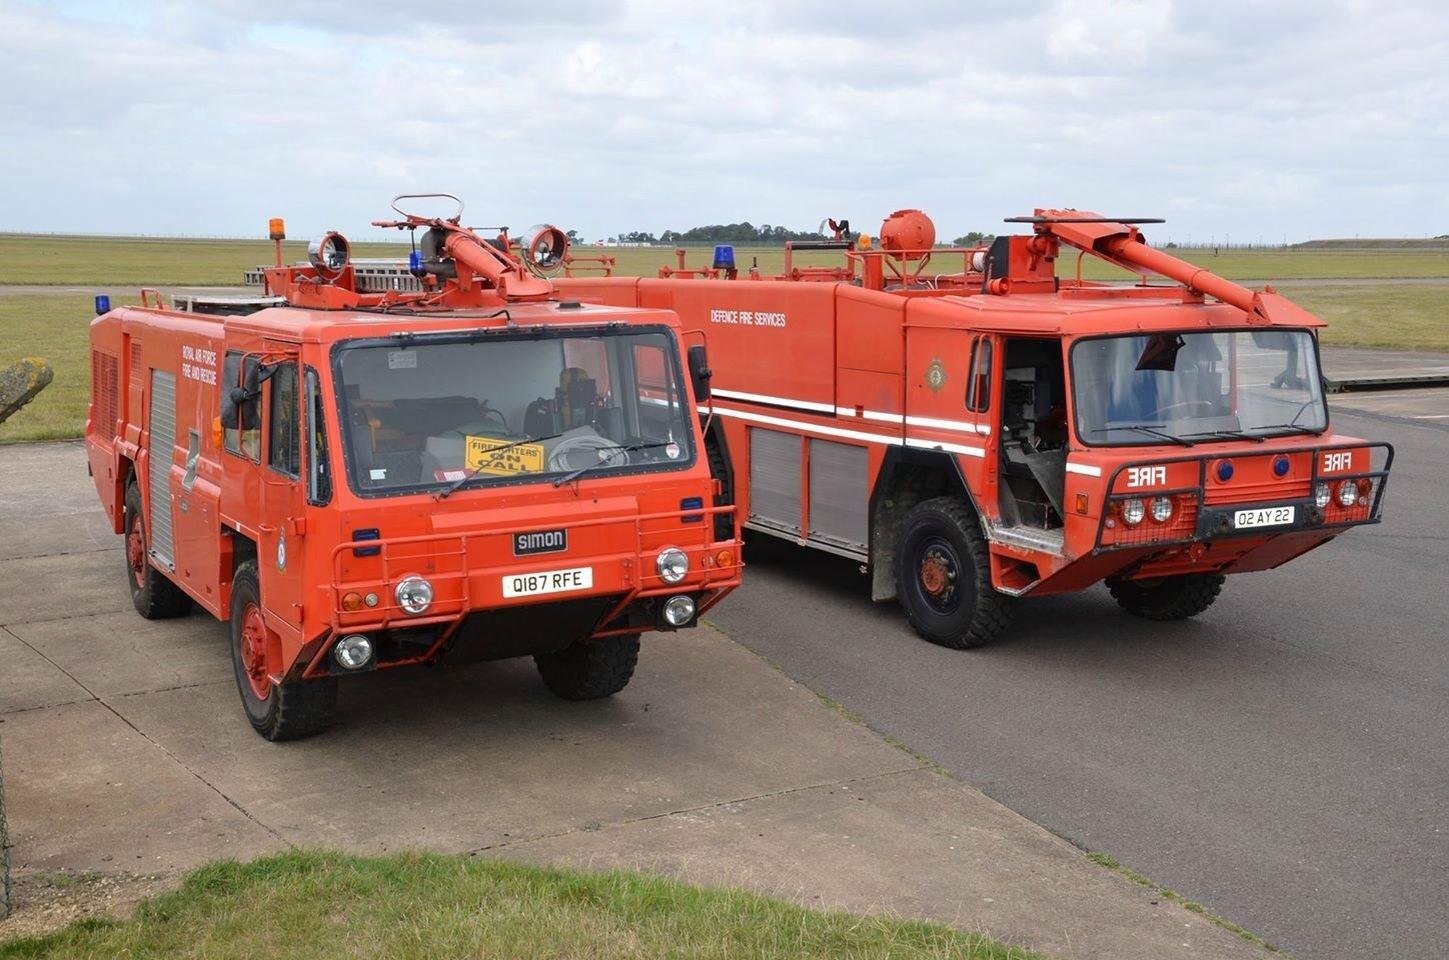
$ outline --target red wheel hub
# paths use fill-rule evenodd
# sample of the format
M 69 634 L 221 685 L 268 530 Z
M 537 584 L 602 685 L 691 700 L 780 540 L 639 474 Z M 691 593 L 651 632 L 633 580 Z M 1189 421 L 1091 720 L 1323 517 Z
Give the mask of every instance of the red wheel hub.
M 926 592 L 934 596 L 940 596 L 948 590 L 951 582 L 951 578 L 947 563 L 943 558 L 932 555 L 925 558 L 922 562 L 920 568 L 920 577 L 922 585 Z
M 266 669 L 267 647 L 267 630 L 259 607 L 254 603 L 248 603 L 243 613 L 241 627 L 240 650 L 243 667 L 246 673 L 249 686 L 258 700 L 266 700 L 270 693 L 271 685 Z
M 145 546 L 139 516 L 132 516 L 126 538 L 126 557 L 128 566 L 137 589 L 144 589 L 145 563 Z

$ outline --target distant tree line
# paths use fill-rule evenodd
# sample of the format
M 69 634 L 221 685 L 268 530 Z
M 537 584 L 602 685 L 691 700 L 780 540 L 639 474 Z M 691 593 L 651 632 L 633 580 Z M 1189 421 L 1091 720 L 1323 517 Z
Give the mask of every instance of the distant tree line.
M 748 222 L 727 224 L 715 224 L 691 228 L 685 231 L 665 230 L 657 235 L 651 232 L 639 231 L 621 232 L 606 239 L 611 243 L 645 244 L 706 243 L 728 243 L 746 245 L 783 245 L 786 241 L 819 240 L 821 235 L 815 231 L 797 231 L 781 226 L 764 225 L 756 226 Z

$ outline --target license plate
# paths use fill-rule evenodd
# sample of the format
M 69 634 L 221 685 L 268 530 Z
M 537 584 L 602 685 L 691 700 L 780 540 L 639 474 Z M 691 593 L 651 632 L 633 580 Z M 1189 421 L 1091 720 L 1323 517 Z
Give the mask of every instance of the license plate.
M 1241 510 L 1236 511 L 1234 515 L 1234 528 L 1239 529 L 1285 525 L 1292 524 L 1295 520 L 1297 509 L 1293 506 L 1280 506 L 1276 507 Z
M 592 588 L 592 567 L 581 567 L 531 573 L 506 575 L 502 579 L 502 595 L 506 598 L 529 596 L 584 590 Z

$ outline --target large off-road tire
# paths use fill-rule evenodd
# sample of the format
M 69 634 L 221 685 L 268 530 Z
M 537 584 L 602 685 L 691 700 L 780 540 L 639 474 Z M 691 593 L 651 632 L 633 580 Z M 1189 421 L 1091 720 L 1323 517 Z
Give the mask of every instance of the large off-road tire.
M 544 683 L 556 696 L 568 700 L 592 700 L 610 696 L 624 689 L 631 679 L 636 666 L 640 647 L 639 635 L 627 635 L 584 640 L 556 652 L 534 655 L 535 664 Z
M 1107 585 L 1113 597 L 1122 608 L 1131 614 L 1154 621 L 1175 621 L 1195 616 L 1210 607 L 1221 591 L 1225 578 L 1222 574 L 1197 573 L 1171 576 L 1137 581 L 1108 578 Z
M 729 480 L 729 466 L 719 444 L 712 440 L 706 440 L 705 448 L 707 461 L 712 479 L 720 480 L 721 492 L 712 499 L 715 507 L 731 505 L 733 501 L 733 494 Z M 734 534 L 733 515 L 726 513 L 713 515 L 714 537 L 715 541 L 726 541 L 732 539 Z
M 956 650 L 982 645 L 999 637 L 1010 625 L 1014 599 L 992 588 L 987 544 L 972 509 L 957 497 L 939 497 L 916 504 L 901 521 L 897 533 L 895 556 L 897 595 L 912 628 L 924 639 Z
M 140 492 L 134 481 L 127 484 L 124 500 L 124 556 L 131 597 L 138 613 L 146 619 L 158 619 L 182 616 L 190 612 L 192 601 L 183 590 L 150 564 L 148 526 L 143 515 Z
M 266 671 L 266 647 L 269 639 L 262 612 L 256 560 L 242 563 L 233 577 L 230 612 L 231 643 L 235 677 L 247 717 L 254 729 L 269 741 L 295 740 L 320 732 L 333 723 L 337 701 L 337 680 L 333 677 L 274 683 Z

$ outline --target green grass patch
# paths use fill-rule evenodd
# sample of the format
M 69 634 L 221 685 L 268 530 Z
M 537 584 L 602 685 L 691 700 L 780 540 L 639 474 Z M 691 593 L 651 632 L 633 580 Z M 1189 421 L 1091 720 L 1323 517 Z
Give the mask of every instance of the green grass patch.
M 0 442 L 73 438 L 83 433 L 89 389 L 89 323 L 95 314 L 91 297 L 79 295 L 0 295 L 0 368 L 26 357 L 37 357 L 50 363 L 55 379 L 28 404 L 0 425 Z
M 1223 249 L 1215 254 L 1211 248 L 1176 248 L 1163 251 L 1228 279 L 1270 281 L 1297 279 L 1330 279 L 1449 278 L 1449 249 L 1295 249 L 1291 248 Z M 1128 280 L 1131 274 L 1091 256 L 1081 257 L 1081 274 L 1084 279 L 1109 280 Z M 1077 272 L 1078 252 L 1065 247 L 1057 262 L 1057 275 L 1072 278 Z
M 1449 350 L 1449 282 L 1442 283 L 1384 284 L 1337 286 L 1283 285 L 1282 293 L 1329 323 L 1322 337 L 1324 343 L 1363 346 Z
M 303 957 L 326 958 L 384 957 L 400 960 L 447 957 L 628 958 L 966 958 L 973 960 L 1031 960 L 1039 955 L 936 923 L 806 909 L 782 900 L 734 889 L 701 888 L 656 876 L 620 871 L 586 872 L 432 854 L 363 858 L 323 852 L 293 852 L 245 863 L 221 861 L 188 874 L 179 889 L 141 904 L 127 921 L 78 921 L 51 935 L 0 942 L 0 958 L 184 957 L 195 958 Z

